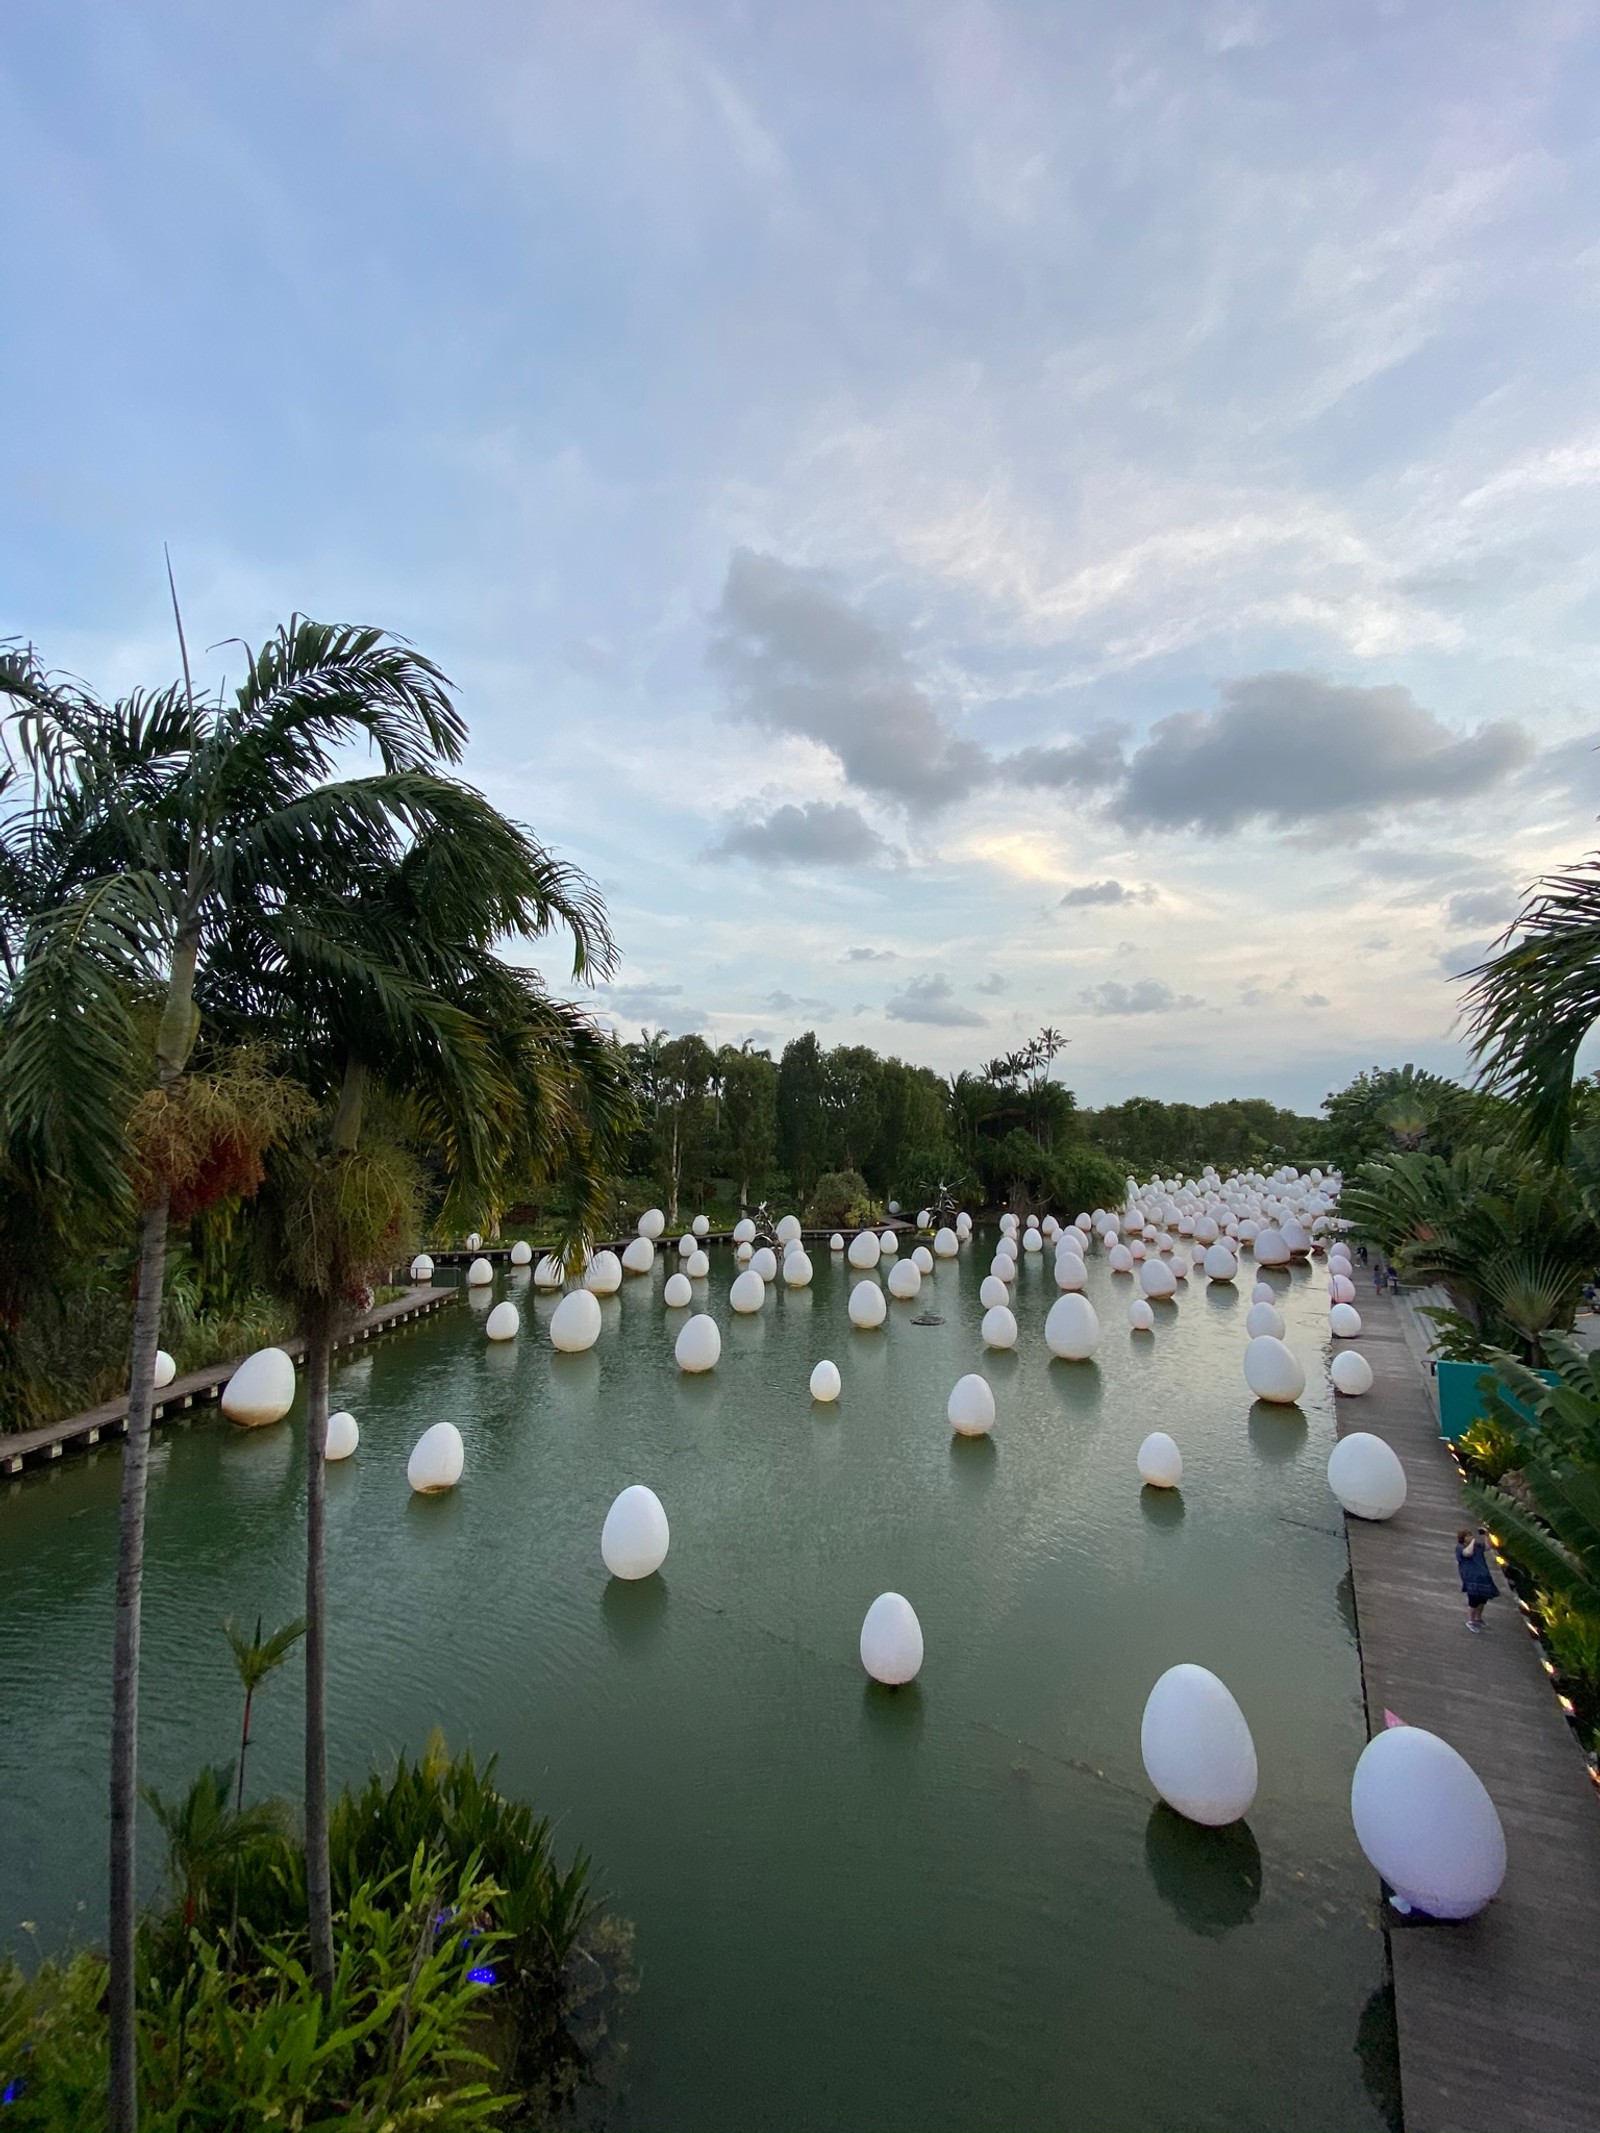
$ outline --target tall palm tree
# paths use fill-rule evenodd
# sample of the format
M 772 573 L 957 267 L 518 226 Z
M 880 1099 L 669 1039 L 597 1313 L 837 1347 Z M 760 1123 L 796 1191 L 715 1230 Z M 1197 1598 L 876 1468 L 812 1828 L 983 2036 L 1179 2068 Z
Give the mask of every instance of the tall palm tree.
M 1565 1155 L 1570 1134 L 1575 1063 L 1581 1042 L 1600 1017 L 1600 856 L 1598 852 L 1571 870 L 1544 877 L 1533 885 L 1513 926 L 1501 937 L 1498 952 L 1465 974 L 1473 981 L 1464 999 L 1474 1046 L 1489 1087 L 1512 1099 L 1522 1113 L 1526 1138 L 1557 1161 Z
M 171 1194 L 167 1178 L 148 1176 L 137 1194 L 129 1175 L 128 1123 L 144 1095 L 166 1110 L 183 1104 L 212 945 L 248 910 L 265 932 L 294 930 L 307 885 L 428 819 L 436 763 L 458 760 L 466 731 L 438 668 L 377 630 L 321 624 L 297 616 L 244 660 L 244 677 L 233 695 L 197 701 L 183 644 L 183 683 L 105 704 L 81 683 L 48 675 L 29 651 L 0 656 L 0 694 L 12 707 L 7 725 L 31 781 L 13 806 L 6 849 L 30 854 L 33 869 L 0 1050 L 0 1130 L 19 1161 L 137 1215 L 139 1249 L 121 1499 L 114 1646 L 109 1917 L 111 2133 L 134 2133 L 138 2117 L 134 1976 L 139 1638 L 150 1419 Z M 364 739 L 379 755 L 381 773 L 337 778 L 341 752 Z

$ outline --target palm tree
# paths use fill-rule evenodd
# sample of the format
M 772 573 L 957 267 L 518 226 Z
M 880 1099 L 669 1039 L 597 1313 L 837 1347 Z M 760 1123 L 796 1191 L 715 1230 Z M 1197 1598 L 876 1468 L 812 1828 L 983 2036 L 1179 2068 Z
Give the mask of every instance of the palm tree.
M 251 1737 L 250 1726 L 254 1696 L 267 1677 L 284 1664 L 293 1645 L 306 1633 L 305 1617 L 297 1617 L 264 1639 L 262 1618 L 258 1616 L 253 1637 L 249 1641 L 231 1616 L 224 1618 L 223 1626 L 240 1683 L 245 1693 L 238 1764 L 236 1812 L 243 1810 L 245 1763 Z
M 1522 1112 L 1526 1139 L 1559 1161 L 1565 1153 L 1570 1135 L 1575 1063 L 1583 1039 L 1600 1018 L 1600 856 L 1598 852 L 1570 871 L 1544 877 L 1533 885 L 1513 926 L 1501 938 L 1498 952 L 1465 974 L 1473 981 L 1465 999 L 1475 1049 L 1489 1087 L 1512 1099 Z
M 0 1067 L 0 1121 L 9 1151 L 39 1173 L 137 1213 L 139 1250 L 119 1528 L 113 1691 L 109 1929 L 110 2128 L 130 2133 L 137 2127 L 134 1975 L 139 1634 L 150 1419 L 171 1197 L 169 1177 L 129 1178 L 129 1125 L 143 1096 L 160 1112 L 183 1108 L 212 946 L 248 910 L 264 933 L 294 932 L 308 884 L 428 818 L 436 762 L 458 759 L 466 731 L 437 667 L 377 630 L 319 624 L 297 616 L 244 660 L 244 678 L 231 698 L 196 701 L 180 627 L 184 682 L 106 705 L 81 683 L 47 675 L 29 650 L 0 657 L 0 693 L 32 785 L 6 843 L 34 856 L 30 898 L 6 1008 Z M 336 779 L 340 752 L 364 738 L 379 754 L 381 774 Z

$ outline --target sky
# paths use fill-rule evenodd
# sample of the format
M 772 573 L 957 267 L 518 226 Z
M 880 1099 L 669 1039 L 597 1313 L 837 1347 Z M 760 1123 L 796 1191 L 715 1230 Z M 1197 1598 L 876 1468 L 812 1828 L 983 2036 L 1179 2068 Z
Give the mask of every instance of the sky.
M 592 1004 L 613 1023 L 778 1047 L 806 1027 L 953 1072 L 1055 1023 L 1081 1102 L 1261 1095 L 1302 1110 L 1373 1062 L 1465 1070 L 1457 974 L 1486 951 L 1534 878 L 1589 851 L 1600 806 L 1600 6 L 1493 1 L 960 4 L 636 5 L 630 0 L 283 0 L 252 10 L 173 0 L 10 0 L 0 41 L 0 221 L 9 299 L 0 350 L 0 629 L 108 694 L 175 673 L 164 541 L 208 680 L 292 611 L 392 628 L 445 666 L 473 730 L 464 774 L 602 885 L 623 961 Z

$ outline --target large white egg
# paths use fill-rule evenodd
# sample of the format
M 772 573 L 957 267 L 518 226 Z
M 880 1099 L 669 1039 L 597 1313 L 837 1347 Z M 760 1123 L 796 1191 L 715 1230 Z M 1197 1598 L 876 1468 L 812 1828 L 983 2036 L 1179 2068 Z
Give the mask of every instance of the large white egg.
M 1311 1248 L 1311 1237 L 1298 1219 L 1291 1218 L 1282 1223 L 1282 1239 L 1293 1257 L 1304 1257 L 1309 1255 Z
M 935 1234 L 933 1242 L 933 1251 L 936 1258 L 952 1258 L 958 1255 L 960 1241 L 956 1232 L 948 1227 L 941 1227 Z
M 438 1422 L 425 1431 L 414 1446 L 408 1462 L 407 1477 L 411 1489 L 417 1493 L 439 1493 L 454 1487 L 460 1480 L 464 1465 L 464 1446 L 459 1430 L 450 1422 Z
M 883 1291 L 875 1282 L 862 1281 L 853 1288 L 848 1302 L 848 1313 L 852 1323 L 860 1329 L 869 1330 L 882 1326 L 887 1314 L 887 1307 Z
M 268 1346 L 248 1356 L 230 1378 L 219 1400 L 223 1413 L 240 1426 L 254 1427 L 272 1424 L 284 1418 L 294 1401 L 296 1384 L 294 1363 L 283 1349 Z
M 584 1274 L 585 1287 L 599 1295 L 613 1294 L 620 1288 L 622 1280 L 622 1267 L 617 1255 L 608 1250 L 603 1250 L 595 1254 Z
M 1351 1786 L 1351 1813 L 1357 1839 L 1370 1864 L 1405 1904 L 1438 1919 L 1461 1919 L 1480 1911 L 1499 1891 L 1507 1865 L 1504 1834 L 1495 1805 L 1474 1770 L 1449 1743 L 1423 1729 L 1404 1725 L 1386 1728 L 1371 1739 L 1357 1762 Z
M 1206 1248 L 1203 1264 L 1203 1269 L 1209 1280 L 1219 1283 L 1230 1283 L 1236 1278 L 1238 1267 L 1235 1256 L 1225 1243 L 1218 1241 Z
M 748 1267 L 753 1259 L 755 1247 L 749 1241 L 741 1241 L 734 1246 L 735 1263 L 741 1268 Z
M 563 1353 L 582 1353 L 593 1347 L 601 1332 L 602 1314 L 597 1297 L 587 1289 L 578 1289 L 563 1297 L 552 1314 L 549 1325 L 550 1338 L 554 1348 Z
M 932 1225 L 932 1215 L 930 1209 L 923 1209 L 919 1211 L 916 1225 L 918 1230 L 925 1231 L 930 1229 Z
M 831 1360 L 823 1359 L 816 1364 L 810 1376 L 809 1385 L 811 1396 L 815 1401 L 826 1403 L 834 1402 L 839 1398 L 842 1387 L 842 1377 L 837 1367 Z
M 1366 1520 L 1381 1521 L 1394 1516 L 1405 1504 L 1408 1482 L 1402 1463 L 1386 1440 L 1367 1432 L 1353 1432 L 1339 1440 L 1328 1459 L 1328 1484 L 1346 1512 Z
M 840 1232 L 830 1234 L 829 1247 L 831 1253 L 843 1253 L 845 1249 L 845 1240 Z
M 1306 1379 L 1303 1366 L 1281 1338 L 1270 1334 L 1252 1337 L 1245 1351 L 1243 1369 L 1247 1386 L 1260 1400 L 1291 1405 L 1305 1392 Z
M 800 1288 L 810 1285 L 814 1275 L 813 1263 L 805 1251 L 797 1246 L 785 1254 L 782 1271 L 785 1284 L 791 1287 Z
M 1057 1256 L 1055 1271 L 1055 1277 L 1058 1288 L 1068 1293 L 1082 1290 L 1086 1286 L 1087 1270 L 1081 1254 L 1065 1253 Z
M 564 1280 L 564 1272 L 560 1261 L 555 1255 L 544 1255 L 535 1266 L 533 1279 L 536 1287 L 542 1290 L 549 1290 L 561 1287 Z
M 871 1231 L 861 1231 L 850 1242 L 847 1255 L 849 1264 L 858 1270 L 869 1270 L 877 1266 L 881 1253 L 879 1238 Z
M 482 1242 L 481 1235 L 475 1232 L 467 1236 L 465 1242 L 467 1251 L 476 1252 L 480 1249 Z
M 709 1276 L 710 1266 L 709 1255 L 702 1249 L 697 1249 L 688 1258 L 684 1270 L 691 1281 L 705 1279 Z
M 1251 1300 L 1253 1304 L 1265 1303 L 1271 1305 L 1275 1305 L 1278 1293 L 1272 1285 L 1261 1279 L 1253 1286 Z
M 692 1232 L 697 1239 L 705 1239 L 710 1233 L 710 1221 L 706 1215 L 701 1214 L 694 1217 L 691 1226 Z
M 1002 1278 L 993 1274 L 985 1276 L 980 1286 L 979 1301 L 984 1310 L 1001 1306 L 1009 1306 L 1010 1296 L 1009 1288 Z
M 1350 1303 L 1337 1303 L 1332 1306 L 1329 1316 L 1330 1331 L 1334 1338 L 1347 1339 L 1359 1336 L 1362 1329 L 1362 1322 L 1358 1311 Z
M 798 1242 L 802 1235 L 802 1225 L 798 1217 L 791 1213 L 782 1217 L 777 1224 L 775 1234 L 777 1242 L 782 1248 L 793 1242 Z
M 756 1235 L 756 1225 L 752 1219 L 744 1216 L 735 1225 L 732 1232 L 732 1240 L 736 1245 L 741 1244 L 753 1243 Z
M 173 1382 L 177 1373 L 175 1358 L 168 1352 L 158 1348 L 154 1360 L 152 1378 L 152 1389 L 157 1390 L 163 1389 Z
M 1255 1256 L 1259 1264 L 1276 1266 L 1287 1265 L 1292 1255 L 1289 1245 L 1280 1231 L 1274 1228 L 1268 1228 L 1260 1232 L 1255 1238 L 1254 1245 Z
M 529 1265 L 532 1259 L 532 1247 L 526 1240 L 518 1239 L 511 1244 L 509 1256 L 510 1262 L 513 1266 L 521 1267 Z
M 887 1277 L 888 1288 L 891 1295 L 902 1300 L 914 1299 L 919 1293 L 922 1279 L 921 1272 L 912 1259 L 908 1259 L 894 1263 Z
M 1355 1397 L 1369 1392 L 1374 1381 L 1374 1374 L 1370 1363 L 1358 1350 L 1344 1349 L 1334 1355 L 1330 1364 L 1330 1378 L 1336 1391 L 1346 1396 Z
M 419 1253 L 414 1257 L 409 1270 L 412 1281 L 418 1284 L 426 1284 L 431 1282 L 434 1274 L 434 1262 L 427 1253 Z
M 677 1241 L 677 1250 L 680 1258 L 686 1260 L 693 1256 L 698 1247 L 697 1241 L 692 1231 L 686 1230 Z
M 661 1237 L 665 1227 L 665 1213 L 659 1208 L 653 1207 L 642 1212 L 636 1225 L 638 1238 L 653 1241 Z
M 961 1210 L 955 1217 L 955 1230 L 958 1240 L 965 1240 L 971 1236 L 973 1225 L 971 1214 Z
M 687 1374 L 697 1374 L 712 1370 L 720 1358 L 721 1338 L 717 1323 L 710 1315 L 701 1313 L 694 1316 L 685 1322 L 678 1334 L 674 1354 L 679 1368 Z
M 520 1331 L 521 1323 L 520 1314 L 516 1305 L 509 1301 L 501 1301 L 490 1312 L 485 1322 L 485 1335 L 492 1342 L 502 1342 L 516 1338 Z
M 1246 1315 L 1245 1326 L 1246 1336 L 1252 1339 L 1262 1335 L 1270 1335 L 1281 1340 L 1285 1336 L 1286 1326 L 1282 1316 L 1271 1302 L 1257 1302 L 1252 1304 Z
M 466 1273 L 466 1285 L 470 1287 L 479 1287 L 491 1284 L 494 1279 L 494 1270 L 490 1260 L 479 1256 L 471 1262 Z
M 898 1254 L 899 1246 L 897 1233 L 891 1228 L 885 1228 L 879 1235 L 880 1251 L 885 1256 L 894 1256 Z
M 1091 1356 L 1099 1339 L 1100 1329 L 1097 1315 L 1087 1297 L 1074 1292 L 1061 1295 L 1050 1310 L 1045 1323 L 1045 1340 L 1053 1355 L 1060 1359 L 1083 1360 Z
M 601 1538 L 601 1554 L 607 1570 L 616 1578 L 637 1581 L 658 1571 L 668 1552 L 670 1535 L 666 1513 L 654 1491 L 642 1484 L 634 1484 L 623 1490 L 614 1501 L 604 1521 Z
M 1141 1481 L 1146 1485 L 1162 1488 L 1178 1488 L 1182 1482 L 1183 1464 L 1179 1448 L 1171 1435 L 1156 1431 L 1148 1434 L 1139 1447 L 1137 1455 L 1137 1468 Z
M 748 1315 L 761 1311 L 766 1299 L 766 1285 L 752 1267 L 747 1267 L 736 1276 L 730 1290 L 729 1299 L 730 1308 L 736 1313 Z
M 971 1373 L 958 1380 L 947 1400 L 947 1421 L 959 1435 L 974 1436 L 986 1434 L 994 1427 L 996 1408 L 992 1387 L 980 1374 Z
M 1030 1253 L 1036 1253 L 1042 1250 L 1042 1239 L 1037 1226 L 1032 1226 L 1025 1232 L 1022 1240 L 1024 1251 Z
M 1132 1330 L 1144 1332 L 1153 1331 L 1155 1323 L 1155 1315 L 1151 1303 L 1142 1295 L 1130 1301 L 1127 1311 L 1128 1322 Z
M 1130 1274 L 1135 1264 L 1130 1250 L 1119 1242 L 1111 1246 L 1108 1252 L 1108 1263 L 1112 1272 L 1118 1274 Z
M 1176 1277 L 1172 1269 L 1159 1258 L 1145 1262 L 1140 1271 L 1140 1282 L 1146 1296 L 1153 1300 L 1170 1299 L 1173 1295 L 1177 1285 Z
M 1329 1288 L 1330 1304 L 1354 1304 L 1356 1295 L 1355 1283 L 1343 1274 L 1335 1273 L 1330 1276 Z
M 920 1624 L 913 1608 L 900 1594 L 890 1592 L 880 1595 L 866 1612 L 860 1636 L 860 1654 L 863 1667 L 874 1680 L 892 1687 L 913 1681 L 923 1664 L 924 1646 Z
M 761 1278 L 763 1282 L 768 1283 L 775 1281 L 778 1273 L 778 1266 L 775 1252 L 770 1247 L 761 1247 L 754 1252 L 750 1261 L 750 1270 Z
M 1147 1775 L 1161 1798 L 1181 1815 L 1206 1826 L 1224 1826 L 1245 1816 L 1254 1800 L 1258 1781 L 1257 1758 L 1249 1728 L 1237 1701 L 1218 1677 L 1198 1665 L 1186 1663 L 1169 1668 L 1156 1682 L 1146 1702 L 1141 1729 L 1141 1753 Z
M 990 1308 L 985 1314 L 981 1326 L 981 1337 L 986 1348 L 1008 1350 L 1015 1347 L 1018 1336 L 1018 1326 L 1015 1316 L 1007 1305 L 999 1305 Z
M 637 1236 L 627 1244 L 621 1256 L 620 1264 L 624 1272 L 631 1275 L 647 1274 L 653 1269 L 655 1255 L 655 1246 L 653 1240 L 644 1236 Z
M 348 1411 L 341 1410 L 330 1414 L 327 1420 L 325 1443 L 325 1459 L 331 1462 L 339 1462 L 353 1455 L 359 1444 L 359 1429 L 355 1416 Z
M 666 1307 L 673 1310 L 685 1308 L 691 1303 L 693 1295 L 692 1284 L 688 1275 L 680 1270 L 672 1273 L 666 1280 L 663 1290 L 663 1302 Z
M 1017 1263 L 1008 1251 L 1002 1250 L 996 1252 L 991 1262 L 991 1276 L 1000 1279 L 1008 1284 L 1014 1283 L 1017 1277 Z
M 1017 1216 L 1013 1212 L 1008 1211 L 1002 1213 L 999 1219 L 999 1227 L 1003 1237 L 1013 1237 L 1017 1233 L 1019 1225 Z

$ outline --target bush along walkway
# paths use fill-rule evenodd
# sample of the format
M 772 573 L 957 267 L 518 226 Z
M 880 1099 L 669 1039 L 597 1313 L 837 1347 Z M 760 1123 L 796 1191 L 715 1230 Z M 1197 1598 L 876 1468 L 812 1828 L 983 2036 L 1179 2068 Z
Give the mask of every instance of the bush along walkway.
M 1508 1867 L 1500 1896 L 1478 1917 L 1455 1924 L 1403 1919 L 1385 1906 L 1393 1966 L 1406 2133 L 1589 2133 L 1600 2121 L 1600 2023 L 1595 2018 L 1595 1979 L 1600 1973 L 1600 1808 L 1582 1751 L 1550 1688 L 1512 1597 L 1490 1604 L 1485 1632 L 1470 1636 L 1453 1554 L 1456 1531 L 1467 1521 L 1457 1466 L 1439 1431 L 1430 1389 L 1408 1344 L 1394 1298 L 1362 1294 L 1362 1348 L 1376 1375 L 1370 1395 L 1339 1402 L 1338 1432 L 1368 1431 L 1389 1441 L 1408 1472 L 1408 1499 L 1402 1513 L 1385 1524 L 1346 1518 L 1370 1734 L 1383 1729 L 1386 1712 L 1441 1735 L 1471 1762 L 1493 1798 L 1507 1837 Z

